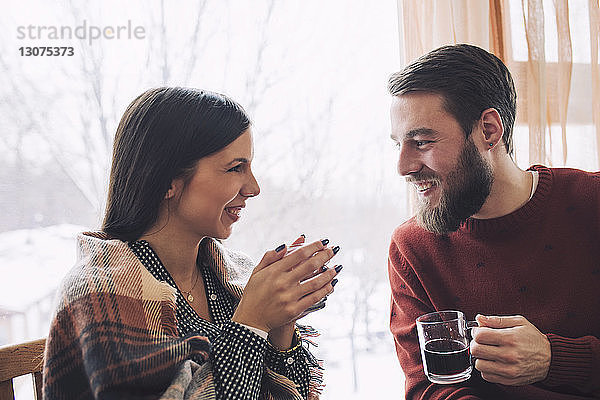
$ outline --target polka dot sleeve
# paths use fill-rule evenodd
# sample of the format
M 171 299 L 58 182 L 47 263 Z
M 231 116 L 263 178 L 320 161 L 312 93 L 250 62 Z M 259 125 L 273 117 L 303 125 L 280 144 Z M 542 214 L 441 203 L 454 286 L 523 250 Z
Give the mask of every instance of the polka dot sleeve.
M 213 372 L 218 399 L 259 399 L 261 382 L 264 371 L 264 357 L 267 344 L 266 340 L 260 337 L 243 326 L 234 322 L 230 321 L 222 326 L 221 333 L 213 342 L 213 351 L 211 355 L 211 360 L 213 367 Z
M 300 342 L 298 335 L 296 333 L 295 344 L 290 351 L 280 351 L 269 344 L 266 346 L 265 359 L 265 365 L 275 372 L 287 377 L 298 385 L 298 390 L 303 398 L 307 398 L 309 389 L 309 384 L 310 375 L 308 362 Z

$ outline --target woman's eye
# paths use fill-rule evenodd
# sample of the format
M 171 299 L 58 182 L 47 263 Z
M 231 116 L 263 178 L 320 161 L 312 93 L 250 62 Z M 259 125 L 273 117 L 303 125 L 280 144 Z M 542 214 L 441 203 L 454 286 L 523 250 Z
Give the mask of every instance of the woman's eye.
M 240 165 L 237 165 L 229 169 L 228 172 L 241 172 L 242 168 L 242 167 L 241 163 Z

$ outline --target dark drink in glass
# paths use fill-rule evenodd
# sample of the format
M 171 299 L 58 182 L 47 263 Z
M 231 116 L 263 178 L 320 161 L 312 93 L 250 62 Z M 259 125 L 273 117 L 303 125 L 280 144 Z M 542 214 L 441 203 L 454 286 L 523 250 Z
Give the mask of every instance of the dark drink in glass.
M 461 373 L 467 370 L 471 365 L 470 348 L 460 341 L 449 339 L 435 339 L 426 343 L 424 351 L 425 355 L 425 362 L 427 366 L 427 372 L 438 375 L 453 375 Z
M 431 382 L 439 384 L 452 384 L 462 382 L 470 378 L 472 370 L 472 366 L 467 331 L 477 324 L 473 321 L 466 321 L 463 313 L 459 311 L 438 311 L 420 316 L 416 321 L 424 372 L 427 377 Z

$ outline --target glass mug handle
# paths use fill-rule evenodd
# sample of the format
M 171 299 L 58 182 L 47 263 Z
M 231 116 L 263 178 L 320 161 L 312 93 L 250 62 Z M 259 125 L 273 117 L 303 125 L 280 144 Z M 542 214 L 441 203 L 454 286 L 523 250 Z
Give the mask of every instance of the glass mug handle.
M 471 341 L 472 339 L 471 329 L 479 326 L 477 322 L 475 321 L 465 321 L 465 327 L 468 332 L 468 337 Z M 476 358 L 471 355 L 470 356 L 471 366 L 474 367 L 475 362 Z M 470 350 L 469 353 L 470 355 Z
M 467 331 L 467 335 L 466 335 L 469 340 L 472 340 L 471 329 L 479 326 L 477 322 L 475 321 L 465 321 L 465 330 Z

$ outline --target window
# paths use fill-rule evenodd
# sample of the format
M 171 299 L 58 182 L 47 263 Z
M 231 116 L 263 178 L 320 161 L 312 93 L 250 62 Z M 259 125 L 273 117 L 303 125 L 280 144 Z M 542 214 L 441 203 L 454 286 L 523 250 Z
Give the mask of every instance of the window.
M 250 201 L 228 244 L 259 260 L 264 251 L 305 232 L 310 241 L 327 237 L 342 248 L 335 261 L 346 266 L 326 308 L 304 320 L 321 330 L 319 356 L 326 360 L 326 384 L 323 399 L 385 397 L 390 388 L 379 388 L 382 378 L 395 383 L 399 397 L 404 387 L 388 326 L 389 292 L 387 277 L 387 250 L 392 229 L 405 220 L 408 214 L 404 181 L 395 174 L 395 150 L 389 138 L 389 98 L 386 88 L 388 75 L 399 68 L 395 1 L 314 1 L 278 2 L 270 0 L 229 2 L 190 0 L 177 4 L 162 2 L 119 2 L 51 4 L 40 0 L 24 5 L 9 2 L 0 18 L 5 29 L 2 35 L 0 58 L 5 71 L 1 78 L 0 116 L 4 130 L 0 144 L 2 150 L 0 202 L 4 213 L 0 225 L 0 268 L 4 277 L 0 283 L 0 345 L 46 335 L 53 307 L 52 300 L 55 287 L 75 262 L 75 233 L 100 226 L 110 160 L 112 138 L 126 105 L 145 89 L 165 84 L 200 87 L 228 94 L 247 108 L 255 125 L 255 169 L 262 188 L 261 196 Z M 74 56 L 20 56 L 18 48 L 50 45 L 74 48 Z M 144 28 L 143 39 L 132 35 L 136 27 Z M 104 36 L 93 39 L 93 28 L 101 28 Z M 22 387 L 21 398 L 27 398 L 28 387 Z

